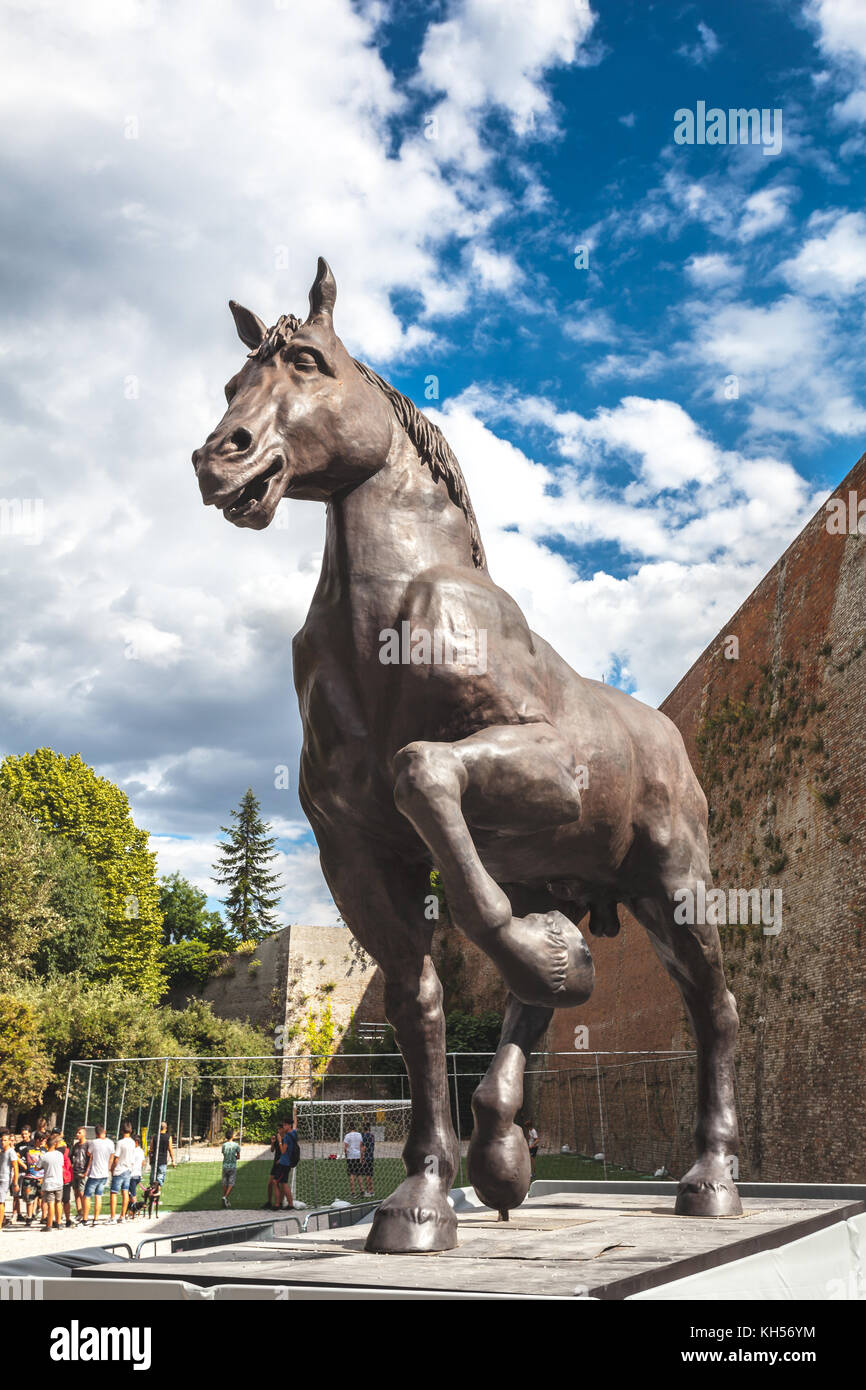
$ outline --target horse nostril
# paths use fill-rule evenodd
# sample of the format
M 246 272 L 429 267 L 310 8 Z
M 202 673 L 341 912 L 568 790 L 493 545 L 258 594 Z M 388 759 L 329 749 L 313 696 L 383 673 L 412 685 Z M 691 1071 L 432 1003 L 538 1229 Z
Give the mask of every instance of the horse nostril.
M 235 430 L 230 437 L 230 442 L 237 451 L 245 451 L 249 449 L 252 443 L 252 434 L 246 429 L 241 427 Z

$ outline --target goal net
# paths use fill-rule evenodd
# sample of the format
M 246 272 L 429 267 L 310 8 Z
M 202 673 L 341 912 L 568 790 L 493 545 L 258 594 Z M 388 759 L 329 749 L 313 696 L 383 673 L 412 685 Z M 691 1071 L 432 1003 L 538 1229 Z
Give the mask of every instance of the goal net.
M 324 1206 L 336 1199 L 349 1202 L 384 1197 L 397 1186 L 405 1174 L 402 1157 L 411 1119 L 411 1101 L 358 1098 L 321 1100 L 300 1100 L 296 1101 L 298 1138 L 301 1148 L 301 1159 L 315 1159 L 316 1187 L 315 1202 Z

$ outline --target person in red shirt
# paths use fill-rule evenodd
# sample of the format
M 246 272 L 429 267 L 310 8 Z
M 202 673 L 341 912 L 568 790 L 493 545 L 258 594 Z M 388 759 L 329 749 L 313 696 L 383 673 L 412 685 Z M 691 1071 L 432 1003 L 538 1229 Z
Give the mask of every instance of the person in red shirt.
M 71 1228 L 78 1224 L 77 1219 L 73 1219 L 71 1215 L 71 1207 L 73 1176 L 73 1171 L 70 1152 L 69 1148 L 60 1130 L 52 1131 L 56 1137 L 57 1148 L 62 1150 L 63 1160 L 63 1166 L 62 1179 L 63 1183 L 62 1196 L 62 1203 L 66 1227 Z

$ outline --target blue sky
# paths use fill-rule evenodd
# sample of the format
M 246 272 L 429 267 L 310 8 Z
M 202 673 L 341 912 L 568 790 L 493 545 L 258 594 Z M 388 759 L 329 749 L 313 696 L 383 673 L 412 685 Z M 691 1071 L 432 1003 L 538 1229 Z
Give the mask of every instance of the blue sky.
M 334 918 L 295 793 L 299 732 L 289 655 L 319 571 L 324 515 L 315 504 L 294 504 L 266 534 L 236 533 L 200 505 L 187 458 L 220 416 L 222 385 L 243 359 L 225 303 L 236 297 L 268 321 L 304 309 L 317 254 L 327 255 L 339 283 L 336 323 L 348 346 L 432 413 L 462 461 L 495 575 L 578 671 L 615 681 L 652 704 L 661 700 L 864 450 L 866 9 L 861 0 L 696 4 L 605 0 L 444 0 L 438 4 L 295 0 L 290 4 L 82 3 L 71 11 L 13 2 L 2 85 L 3 287 L 0 405 L 4 418 L 3 496 L 41 502 L 34 530 L 0 535 L 6 668 L 0 723 L 3 752 L 48 745 L 83 756 L 127 789 L 137 821 L 153 832 L 162 870 L 181 869 L 206 889 L 216 829 L 251 784 L 280 833 L 285 921 Z M 767 156 L 758 144 L 677 145 L 674 113 L 698 106 L 781 111 L 782 150 Z M 290 789 L 274 786 L 281 764 L 290 767 Z M 588 247 L 588 268 L 575 268 L 575 247 Z

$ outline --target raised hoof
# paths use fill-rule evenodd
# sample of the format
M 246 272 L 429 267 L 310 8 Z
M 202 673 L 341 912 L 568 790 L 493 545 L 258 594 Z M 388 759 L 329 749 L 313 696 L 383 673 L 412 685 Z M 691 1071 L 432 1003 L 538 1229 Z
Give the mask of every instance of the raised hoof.
M 535 914 L 513 919 L 496 934 L 495 944 L 487 948 L 510 990 L 521 1002 L 546 1008 L 572 1007 L 586 1001 L 592 992 L 594 981 L 594 968 L 592 957 L 580 930 L 558 910 Z
M 531 1166 L 527 1143 L 523 1133 L 516 1125 L 511 1124 L 505 1134 L 477 1138 L 477 1115 L 476 1130 L 470 1143 L 467 1161 L 469 1179 L 479 1199 L 487 1206 L 501 1214 L 522 1204 L 527 1195 L 531 1179 Z
M 742 1205 L 739 1193 L 731 1176 L 729 1159 L 713 1157 L 699 1160 L 680 1181 L 675 1208 L 675 1214 L 693 1217 L 732 1217 L 742 1215 Z
M 366 1252 L 389 1254 L 421 1254 L 454 1249 L 457 1245 L 457 1223 L 455 1214 L 439 1184 L 427 1179 L 409 1178 L 376 1210 L 365 1248 Z

